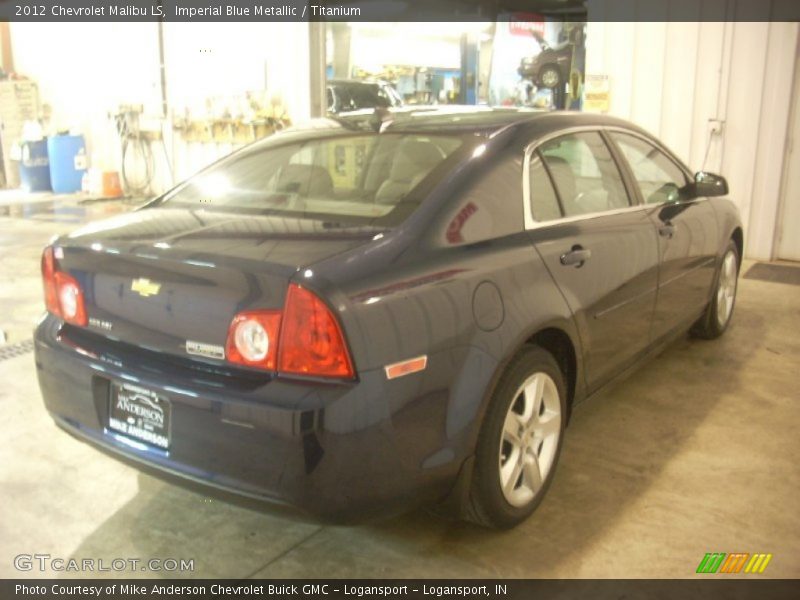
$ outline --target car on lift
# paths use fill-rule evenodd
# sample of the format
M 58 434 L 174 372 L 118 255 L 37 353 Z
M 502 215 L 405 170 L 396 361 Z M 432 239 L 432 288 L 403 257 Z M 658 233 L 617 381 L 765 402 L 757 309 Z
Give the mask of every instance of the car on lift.
M 381 80 L 364 80 L 332 79 L 327 82 L 327 107 L 328 113 L 334 115 L 345 114 L 349 112 L 378 108 L 397 108 L 403 106 L 403 100 L 395 88 L 388 82 Z
M 541 51 L 534 56 L 522 58 L 517 72 L 522 78 L 532 81 L 537 87 L 553 89 L 558 87 L 567 81 L 571 67 L 574 45 L 569 39 L 551 47 L 539 32 L 531 32 Z
M 743 228 L 722 176 L 692 172 L 658 140 L 637 126 L 603 115 L 492 109 L 427 109 L 373 117 L 340 117 L 285 131 L 243 148 L 135 211 L 89 225 L 53 240 L 42 253 L 46 313 L 34 333 L 37 373 L 46 408 L 59 426 L 82 440 L 141 467 L 262 500 L 282 502 L 331 519 L 362 519 L 395 513 L 423 503 L 444 502 L 470 520 L 493 527 L 512 527 L 530 515 L 552 483 L 572 408 L 607 387 L 685 332 L 713 339 L 728 329 L 734 307 L 743 241 Z

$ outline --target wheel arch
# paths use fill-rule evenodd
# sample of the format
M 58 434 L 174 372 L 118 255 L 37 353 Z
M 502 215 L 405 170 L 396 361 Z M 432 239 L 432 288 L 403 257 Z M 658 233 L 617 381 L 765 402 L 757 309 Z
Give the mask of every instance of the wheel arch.
M 562 73 L 562 69 L 556 61 L 551 59 L 549 60 L 540 67 L 538 72 L 540 74 L 548 68 L 552 68 L 559 72 L 560 76 Z
M 535 326 L 521 333 L 514 344 L 509 345 L 510 349 L 499 362 L 486 389 L 478 416 L 478 424 L 482 423 L 492 397 L 503 374 L 512 360 L 528 345 L 538 345 L 552 354 L 562 371 L 567 385 L 567 422 L 571 414 L 572 408 L 585 394 L 585 388 L 582 384 L 582 363 L 579 339 L 573 323 L 569 320 L 559 319 Z
M 568 334 L 561 328 L 550 326 L 537 331 L 526 340 L 525 345 L 537 345 L 549 352 L 556 360 L 560 368 L 567 386 L 567 420 L 570 416 L 576 395 L 578 372 L 578 362 L 575 344 Z M 521 347 L 516 350 L 517 354 Z

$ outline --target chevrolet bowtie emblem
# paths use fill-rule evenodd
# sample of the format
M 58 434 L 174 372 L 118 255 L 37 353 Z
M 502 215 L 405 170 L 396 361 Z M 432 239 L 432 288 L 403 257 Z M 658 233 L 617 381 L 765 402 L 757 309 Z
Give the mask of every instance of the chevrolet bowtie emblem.
M 161 284 L 153 282 L 146 278 L 134 279 L 131 285 L 131 290 L 139 294 L 144 297 L 155 295 L 160 291 Z

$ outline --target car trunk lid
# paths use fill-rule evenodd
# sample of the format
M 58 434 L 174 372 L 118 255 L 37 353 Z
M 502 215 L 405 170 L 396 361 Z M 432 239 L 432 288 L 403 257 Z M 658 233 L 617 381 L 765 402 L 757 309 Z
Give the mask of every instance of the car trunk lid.
M 148 349 L 180 355 L 192 354 L 210 359 L 224 359 L 224 347 L 229 326 L 234 315 L 244 309 L 282 309 L 289 280 L 300 269 L 369 241 L 377 230 L 315 220 L 176 209 L 146 209 L 88 226 L 55 242 L 59 269 L 69 272 L 79 283 L 84 293 L 89 330 L 104 336 Z

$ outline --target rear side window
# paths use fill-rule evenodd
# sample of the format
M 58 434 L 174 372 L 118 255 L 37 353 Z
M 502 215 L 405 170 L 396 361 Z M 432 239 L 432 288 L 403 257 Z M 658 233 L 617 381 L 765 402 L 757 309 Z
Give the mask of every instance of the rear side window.
M 543 222 L 556 219 L 562 216 L 558 200 L 549 175 L 546 170 L 538 153 L 534 153 L 530 159 L 529 175 L 530 185 L 530 196 L 531 208 L 534 220 L 538 222 Z
M 619 171 L 608 148 L 598 132 L 589 132 L 566 135 L 547 142 L 540 147 L 540 151 L 551 175 L 566 217 L 602 212 L 631 206 Z
M 612 137 L 619 147 L 630 166 L 645 203 L 650 204 L 658 204 L 668 202 L 674 202 L 680 200 L 680 191 L 687 183 L 684 173 L 671 159 L 654 146 L 637 137 L 619 133 L 611 133 Z

